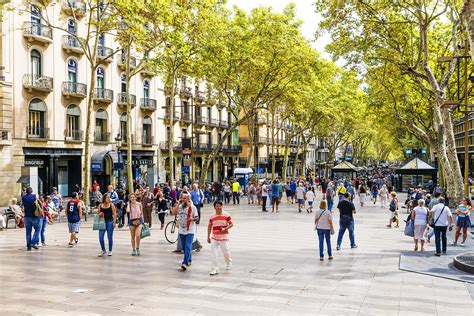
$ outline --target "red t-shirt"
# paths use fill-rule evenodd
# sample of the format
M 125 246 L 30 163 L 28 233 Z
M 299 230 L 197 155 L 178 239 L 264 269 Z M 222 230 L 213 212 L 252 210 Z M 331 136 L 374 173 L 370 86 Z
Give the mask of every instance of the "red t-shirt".
M 211 224 L 212 228 L 212 236 L 211 238 L 218 241 L 228 240 L 228 230 L 221 231 L 221 228 L 225 228 L 231 224 L 232 224 L 232 219 L 228 212 L 222 212 L 222 214 L 220 215 L 215 214 L 210 217 L 209 223 Z

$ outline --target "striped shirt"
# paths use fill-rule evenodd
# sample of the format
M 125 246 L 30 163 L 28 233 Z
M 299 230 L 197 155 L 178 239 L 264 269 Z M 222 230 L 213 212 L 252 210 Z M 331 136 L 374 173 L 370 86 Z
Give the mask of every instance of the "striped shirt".
M 225 228 L 231 224 L 232 224 L 232 219 L 229 213 L 225 212 L 221 212 L 223 213 L 220 215 L 215 214 L 211 216 L 209 222 L 212 227 L 212 239 L 219 241 L 228 240 L 228 230 L 221 231 L 222 228 Z

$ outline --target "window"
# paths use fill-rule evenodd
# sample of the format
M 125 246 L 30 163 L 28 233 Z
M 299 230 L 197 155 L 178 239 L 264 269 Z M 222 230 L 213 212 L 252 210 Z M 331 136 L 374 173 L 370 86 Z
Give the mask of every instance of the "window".
M 41 55 L 38 50 L 34 49 L 33 49 L 30 54 L 30 63 L 32 79 L 35 80 L 41 78 L 42 74 L 42 59 Z
M 182 138 L 187 138 L 187 129 L 182 129 L 182 133 L 181 134 Z
M 207 110 L 208 119 L 210 120 L 211 118 L 211 112 L 212 114 L 211 110 L 212 112 L 211 107 L 208 107 Z
M 150 95 L 149 94 L 150 87 L 149 82 L 148 80 L 145 80 L 143 84 L 143 96 L 145 100 L 148 100 Z
M 126 136 L 128 135 L 127 130 L 127 118 L 126 113 L 122 113 L 121 117 L 120 118 L 120 133 L 122 141 L 126 141 L 128 137 Z
M 209 132 L 207 133 L 208 143 L 209 145 L 212 144 L 212 136 L 211 132 Z
M 67 63 L 68 80 L 71 86 L 72 85 L 73 85 L 75 89 L 75 84 L 77 81 L 77 64 L 75 60 L 73 59 L 69 59 Z
M 232 122 L 232 119 L 231 114 L 232 116 L 231 112 L 228 112 L 227 114 L 228 120 L 227 118 L 228 124 L 228 126 L 230 126 Z
M 95 140 L 100 141 L 105 141 L 107 140 L 106 136 L 107 132 L 107 124 L 108 116 L 106 111 L 102 109 L 98 109 L 96 113 L 95 137 Z
M 104 69 L 99 67 L 97 70 L 96 75 L 97 87 L 99 91 L 99 93 L 102 93 L 102 95 L 104 91 L 103 90 L 105 87 L 105 74 Z M 103 97 L 103 96 L 104 95 L 100 96 Z
M 31 28 L 31 30 L 32 34 L 39 35 L 41 35 L 41 13 L 40 9 L 36 6 L 35 5 L 31 5 L 30 8 Z
M 151 144 L 152 142 L 152 120 L 149 116 L 145 116 L 143 122 L 143 143 L 147 144 Z
M 72 34 L 76 34 L 76 25 L 75 21 L 71 18 L 68 18 L 67 23 L 67 31 Z
M 222 121 L 222 110 L 218 110 L 218 116 L 219 122 Z
M 121 91 L 122 93 L 126 93 L 126 78 L 125 74 L 122 74 L 121 77 Z
M 80 139 L 79 134 L 80 136 L 80 117 L 81 113 L 80 108 L 76 105 L 72 104 L 68 106 L 66 114 L 67 114 L 67 122 L 66 137 L 74 139 Z
M 44 124 L 45 126 L 45 122 L 46 104 L 41 99 L 35 98 L 30 102 L 29 107 L 29 116 L 28 137 L 45 138 L 46 134 Z
M 182 101 L 183 111 L 184 113 L 188 114 L 189 112 L 189 103 L 186 101 Z

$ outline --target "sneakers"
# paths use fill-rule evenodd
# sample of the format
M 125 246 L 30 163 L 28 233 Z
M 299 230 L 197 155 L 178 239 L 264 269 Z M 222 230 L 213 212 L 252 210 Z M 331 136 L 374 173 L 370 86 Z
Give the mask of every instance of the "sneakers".
M 458 246 L 463 247 L 465 247 L 465 243 L 463 242 Z
M 36 250 L 37 250 L 40 248 L 36 245 L 32 245 L 31 247 Z
M 139 256 L 140 256 L 140 250 L 138 247 L 136 250 L 136 255 Z
M 112 256 L 112 251 L 109 251 L 108 254 L 109 257 Z
M 351 245 L 351 249 L 355 249 L 359 247 L 357 245 L 353 245 L 352 247 Z
M 340 245 L 337 245 L 336 247 L 336 251 L 337 249 L 339 252 L 340 249 Z
M 181 266 L 181 270 L 184 271 L 188 270 L 187 269 L 187 265 L 186 264 L 182 264 Z
M 101 251 L 99 255 L 98 256 L 98 257 L 102 257 L 107 253 L 105 251 Z
M 453 242 L 452 241 L 451 246 L 457 246 L 457 242 Z
M 47 246 L 48 245 L 44 242 L 42 242 L 41 245 L 43 247 Z
M 231 270 L 232 268 L 232 264 L 230 261 L 228 264 L 227 262 L 226 268 L 227 270 Z
M 210 273 L 211 276 L 217 275 L 219 272 L 219 271 L 215 269 L 216 270 L 212 270 Z
M 134 248 L 132 251 L 132 255 L 131 253 L 132 256 L 136 256 L 137 254 L 136 250 Z
M 74 244 L 70 243 L 68 243 L 69 248 L 73 248 L 74 246 Z

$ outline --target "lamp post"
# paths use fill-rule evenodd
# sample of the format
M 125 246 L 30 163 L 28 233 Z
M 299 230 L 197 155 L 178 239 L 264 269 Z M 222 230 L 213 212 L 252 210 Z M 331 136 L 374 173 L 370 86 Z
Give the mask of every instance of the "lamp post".
M 120 182 L 120 178 L 121 160 L 121 152 L 122 142 L 122 138 L 120 134 L 116 134 L 118 135 L 115 138 L 116 145 L 117 149 L 118 157 L 118 185 Z

